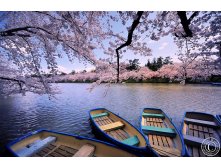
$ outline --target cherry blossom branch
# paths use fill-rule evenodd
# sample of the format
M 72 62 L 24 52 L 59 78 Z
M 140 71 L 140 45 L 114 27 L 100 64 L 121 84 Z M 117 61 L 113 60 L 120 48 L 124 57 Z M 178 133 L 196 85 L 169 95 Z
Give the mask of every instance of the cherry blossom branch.
M 187 19 L 186 11 L 178 11 L 177 13 L 181 21 L 181 23 L 185 32 L 185 34 L 180 33 L 183 35 L 181 36 L 185 38 L 188 37 L 193 37 L 192 31 L 190 30 L 189 26 L 194 17 L 198 15 L 199 13 L 200 12 L 195 12 L 191 15 L 189 19 Z M 176 34 L 175 35 L 176 37 L 180 37 Z
M 131 27 L 128 31 L 127 41 L 121 45 L 116 49 L 117 57 L 117 82 L 119 82 L 119 72 L 120 74 L 119 59 L 120 59 L 119 50 L 125 47 L 130 45 L 132 42 L 133 33 L 136 28 L 140 22 L 140 19 L 143 13 L 143 11 L 138 11 L 136 15 L 137 16 L 134 20 Z
M 5 37 L 10 36 L 14 36 L 27 37 L 31 37 L 31 35 L 29 34 L 20 34 L 19 32 L 25 31 L 31 33 L 35 34 L 37 33 L 29 29 L 35 29 L 43 31 L 47 33 L 48 34 L 52 35 L 51 32 L 47 31 L 47 30 L 40 27 L 27 26 L 25 27 L 21 27 L 7 30 L 3 31 L 0 32 L 0 36 Z

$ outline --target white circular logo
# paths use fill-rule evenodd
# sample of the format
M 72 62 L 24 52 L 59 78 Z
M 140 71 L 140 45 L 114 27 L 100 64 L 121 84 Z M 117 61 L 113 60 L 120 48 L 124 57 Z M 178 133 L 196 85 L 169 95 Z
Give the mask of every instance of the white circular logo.
M 204 155 L 211 156 L 209 157 L 217 155 L 219 153 L 220 149 L 220 144 L 218 140 L 212 137 L 207 137 L 209 138 L 204 139 L 201 145 L 201 149 Z

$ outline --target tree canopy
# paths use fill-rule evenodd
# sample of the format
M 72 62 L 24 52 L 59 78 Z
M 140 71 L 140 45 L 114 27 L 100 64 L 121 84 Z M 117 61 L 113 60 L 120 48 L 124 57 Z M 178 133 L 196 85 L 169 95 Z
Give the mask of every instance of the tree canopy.
M 149 56 L 152 54 L 151 50 L 148 46 L 146 39 L 157 41 L 161 38 L 166 36 L 171 35 L 179 50 L 177 55 L 182 63 L 184 69 L 190 66 L 191 63 L 199 57 L 202 57 L 217 68 L 221 68 L 221 36 L 220 32 L 221 12 L 187 12 L 183 11 L 179 12 L 160 12 L 147 12 L 143 11 L 133 12 L 57 12 L 0 12 L 0 68 L 5 70 L 0 70 L 0 79 L 4 84 L 4 88 L 6 94 L 16 93 L 29 91 L 37 93 L 47 93 L 49 94 L 53 92 L 49 83 L 53 83 L 53 77 L 49 79 L 44 74 L 45 72 L 42 67 L 42 63 L 47 63 L 48 72 L 53 76 L 57 74 L 58 68 L 58 59 L 66 56 L 71 62 L 75 58 L 93 64 L 97 71 L 106 71 L 109 75 L 101 73 L 100 80 L 104 79 L 111 78 L 111 82 L 121 82 L 120 77 L 120 61 L 125 52 L 130 52 L 139 56 Z M 109 57 L 106 59 L 99 59 L 95 53 L 98 49 Z M 119 24 L 122 29 L 118 30 Z

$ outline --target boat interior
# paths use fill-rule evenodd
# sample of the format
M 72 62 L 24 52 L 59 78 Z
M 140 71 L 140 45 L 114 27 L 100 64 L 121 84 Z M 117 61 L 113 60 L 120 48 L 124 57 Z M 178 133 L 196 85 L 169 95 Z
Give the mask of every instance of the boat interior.
M 91 111 L 91 116 L 99 128 L 108 135 L 117 140 L 123 143 L 131 146 L 144 147 L 146 146 L 146 142 L 144 137 L 141 135 L 139 131 L 138 131 L 133 127 L 125 121 L 121 119 L 115 115 L 108 111 L 104 109 L 98 109 L 100 110 L 95 110 Z
M 204 157 L 208 156 L 204 154 L 201 148 L 201 144 L 203 143 L 204 139 L 211 137 L 215 138 L 220 144 L 221 140 L 220 142 L 221 134 L 221 129 L 216 120 L 212 115 L 207 115 L 198 113 L 188 112 L 187 112 L 184 119 L 183 127 L 182 131 L 187 150 L 190 155 L 190 156 L 199 157 Z M 220 156 L 221 155 L 220 151 L 216 156 Z
M 171 123 L 169 119 L 165 116 L 161 110 L 155 109 L 145 109 L 142 114 L 142 121 L 141 119 L 142 129 L 143 133 L 146 135 L 152 148 L 161 156 L 173 156 L 171 157 L 177 156 L 181 156 L 182 144 L 181 140 L 174 127 Z
M 113 156 L 111 157 L 118 156 L 130 156 L 128 157 L 134 156 L 134 155 L 122 150 L 118 149 L 114 147 L 110 146 L 97 142 L 85 139 L 78 139 L 74 137 L 66 135 L 59 134 L 45 131 L 38 133 L 31 136 L 11 146 L 11 148 L 18 156 L 25 157 L 92 157 L 99 156 L 103 157 L 107 156 L 108 157 Z

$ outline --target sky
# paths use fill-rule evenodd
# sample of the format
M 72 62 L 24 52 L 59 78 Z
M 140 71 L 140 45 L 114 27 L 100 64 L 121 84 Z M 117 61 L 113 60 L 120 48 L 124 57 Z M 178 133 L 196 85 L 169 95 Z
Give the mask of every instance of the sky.
M 146 39 L 148 46 L 152 51 L 152 56 L 143 56 L 135 55 L 132 53 L 127 53 L 127 52 L 123 54 L 123 58 L 119 61 L 128 61 L 132 59 L 139 59 L 140 65 L 143 66 L 146 64 L 148 59 L 151 60 L 154 58 L 160 57 L 160 56 L 164 58 L 168 56 L 170 56 L 173 60 L 175 62 L 179 61 L 176 55 L 178 47 L 175 45 L 173 41 L 172 36 L 162 37 L 159 41 L 155 41 L 148 39 Z M 59 68 L 59 70 L 66 73 L 70 73 L 72 70 L 79 71 L 85 70 L 89 71 L 93 69 L 95 67 L 88 63 L 87 64 L 80 62 L 76 59 L 75 58 L 73 63 L 72 63 L 65 57 L 63 58 L 58 60 Z M 98 50 L 96 50 L 95 53 L 96 57 L 99 58 L 107 58 L 108 56 L 103 54 L 102 51 Z

